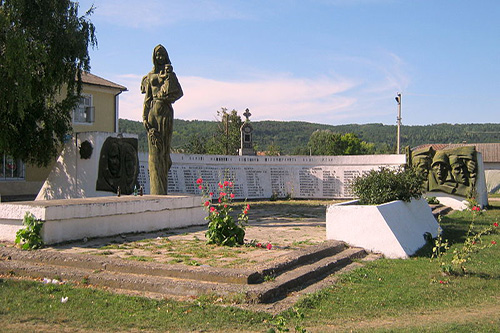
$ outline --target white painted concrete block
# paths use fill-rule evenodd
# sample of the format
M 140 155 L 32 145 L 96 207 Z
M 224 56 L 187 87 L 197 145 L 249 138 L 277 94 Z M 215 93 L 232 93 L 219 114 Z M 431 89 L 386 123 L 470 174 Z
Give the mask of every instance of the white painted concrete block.
M 427 242 L 423 235 L 428 232 L 435 238 L 438 233 L 438 224 L 424 198 L 407 203 L 400 201 L 395 201 L 377 206 L 359 205 L 354 201 L 331 205 L 327 208 L 326 219 L 326 227 L 327 239 L 331 239 L 343 241 L 350 245 L 364 248 L 372 252 L 381 253 L 388 258 L 406 258 L 412 255 Z
M 171 228 L 176 228 L 206 224 L 205 218 L 206 213 L 202 207 L 202 197 L 191 195 L 159 196 L 144 196 L 101 197 L 77 199 L 53 200 L 45 200 L 29 202 L 5 203 L 0 203 L 0 240 L 14 241 L 17 230 L 23 227 L 22 221 L 27 210 L 37 218 L 45 221 L 42 231 L 42 238 L 46 244 L 50 244 L 92 237 L 101 237 L 132 232 L 145 232 Z

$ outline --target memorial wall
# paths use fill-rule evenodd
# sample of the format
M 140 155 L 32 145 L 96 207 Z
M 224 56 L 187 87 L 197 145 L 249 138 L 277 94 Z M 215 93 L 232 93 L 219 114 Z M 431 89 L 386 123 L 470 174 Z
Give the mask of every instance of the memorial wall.
M 171 154 L 173 164 L 168 175 L 168 194 L 185 193 L 200 194 L 196 180 L 201 177 L 213 192 L 217 193 L 217 185 L 219 181 L 231 181 L 235 184 L 233 192 L 236 199 L 267 199 L 273 196 L 299 198 L 352 198 L 352 194 L 346 185 L 354 178 L 364 172 L 384 166 L 389 167 L 396 167 L 405 163 L 406 159 L 405 155 L 370 155 L 348 156 L 238 156 Z M 140 166 L 138 183 L 145 189 L 145 193 L 149 193 L 148 159 L 146 154 L 139 153 Z

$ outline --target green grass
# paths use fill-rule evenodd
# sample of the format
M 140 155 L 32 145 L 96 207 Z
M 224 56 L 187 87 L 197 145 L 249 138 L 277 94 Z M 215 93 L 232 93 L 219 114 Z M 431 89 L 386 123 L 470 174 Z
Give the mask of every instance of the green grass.
M 499 244 L 473 255 L 472 260 L 467 266 L 468 274 L 464 276 L 443 276 L 440 270 L 439 261 L 430 261 L 430 247 L 425 248 L 416 256 L 407 260 L 391 260 L 383 259 L 368 263 L 363 267 L 341 276 L 338 283 L 301 299 L 295 306 L 295 310 L 288 310 L 275 317 L 268 314 L 235 308 L 228 305 L 220 306 L 221 298 L 214 296 L 204 296 L 190 302 L 180 302 L 114 295 L 107 292 L 70 285 L 44 285 L 40 283 L 5 279 L 0 280 L 0 322 L 6 330 L 32 330 L 34 326 L 45 327 L 49 330 L 78 329 L 109 331 L 147 330 L 152 331 L 249 331 L 264 332 L 279 322 L 292 331 L 297 324 L 311 331 L 424 331 L 443 332 L 498 331 L 500 324 L 500 236 L 496 233 L 483 237 L 482 241 L 488 243 L 495 239 Z M 464 241 L 470 219 L 471 212 L 454 212 L 442 220 L 444 236 L 452 245 L 447 256 Z M 476 219 L 477 230 L 500 221 L 500 203 L 493 203 L 489 210 Z M 189 255 L 179 255 L 178 260 L 191 260 Z M 234 303 L 241 303 L 242 295 L 237 295 Z M 70 300 L 63 304 L 60 299 L 67 296 Z M 302 320 L 297 315 L 297 311 L 305 315 Z

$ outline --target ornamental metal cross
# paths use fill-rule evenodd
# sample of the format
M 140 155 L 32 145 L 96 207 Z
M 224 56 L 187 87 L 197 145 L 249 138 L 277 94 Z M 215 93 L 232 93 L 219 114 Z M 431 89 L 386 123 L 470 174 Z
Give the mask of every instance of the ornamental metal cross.
M 247 108 L 243 114 L 246 118 L 246 121 L 249 121 L 249 116 L 250 118 L 251 114 L 248 108 Z

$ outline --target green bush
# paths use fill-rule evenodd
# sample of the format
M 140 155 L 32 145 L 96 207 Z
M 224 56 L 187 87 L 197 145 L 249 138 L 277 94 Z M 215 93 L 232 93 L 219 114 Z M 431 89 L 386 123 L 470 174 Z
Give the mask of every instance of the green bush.
M 355 195 L 359 198 L 360 204 L 369 205 L 376 205 L 397 200 L 408 202 L 413 198 L 418 199 L 422 196 L 423 191 L 422 186 L 423 178 L 412 168 L 405 168 L 391 169 L 382 167 L 378 170 L 372 170 L 362 176 L 355 178 L 350 186 Z
M 22 250 L 29 250 L 38 249 L 44 246 L 43 240 L 41 235 L 41 231 L 44 221 L 35 218 L 33 214 L 26 212 L 23 221 L 25 228 L 22 228 L 17 231 L 16 236 L 15 243 L 21 245 Z

